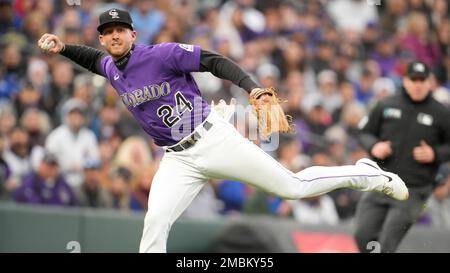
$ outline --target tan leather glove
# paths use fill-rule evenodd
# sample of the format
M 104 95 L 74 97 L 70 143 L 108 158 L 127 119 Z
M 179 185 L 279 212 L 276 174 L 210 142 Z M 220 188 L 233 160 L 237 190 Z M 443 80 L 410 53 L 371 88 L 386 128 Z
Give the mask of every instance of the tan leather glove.
M 280 103 L 285 102 L 279 98 L 274 88 L 270 87 L 271 88 L 256 88 L 252 90 L 250 94 L 249 101 L 252 106 L 258 121 L 258 126 L 260 133 L 263 137 L 269 137 L 272 133 L 277 132 L 286 133 L 293 132 L 292 119 L 290 116 L 285 115 Z

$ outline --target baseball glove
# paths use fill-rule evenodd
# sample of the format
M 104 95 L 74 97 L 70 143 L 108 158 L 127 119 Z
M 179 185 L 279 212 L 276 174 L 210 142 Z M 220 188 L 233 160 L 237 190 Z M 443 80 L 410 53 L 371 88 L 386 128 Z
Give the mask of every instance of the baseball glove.
M 293 132 L 292 117 L 285 114 L 280 104 L 286 101 L 279 98 L 274 88 L 270 87 L 271 88 L 256 88 L 252 90 L 250 94 L 249 101 L 257 118 L 258 122 L 258 126 L 260 133 L 263 137 L 269 137 L 272 133 L 276 132 L 287 133 Z M 266 94 L 269 96 L 261 97 Z

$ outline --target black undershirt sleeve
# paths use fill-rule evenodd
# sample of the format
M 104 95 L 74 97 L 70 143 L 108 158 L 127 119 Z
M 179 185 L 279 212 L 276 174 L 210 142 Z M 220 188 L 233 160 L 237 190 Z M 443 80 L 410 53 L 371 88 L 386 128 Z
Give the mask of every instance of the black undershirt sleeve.
M 74 62 L 94 73 L 104 76 L 103 72 L 101 68 L 101 59 L 108 54 L 104 52 L 94 48 L 82 45 L 66 44 L 64 48 L 60 53 L 62 55 L 68 58 Z
M 214 75 L 220 78 L 224 79 L 229 80 L 249 93 L 253 89 L 260 86 L 252 80 L 249 75 L 245 72 L 235 63 L 229 59 L 219 54 L 215 53 L 205 50 L 201 50 L 200 63 L 200 72 L 210 72 Z

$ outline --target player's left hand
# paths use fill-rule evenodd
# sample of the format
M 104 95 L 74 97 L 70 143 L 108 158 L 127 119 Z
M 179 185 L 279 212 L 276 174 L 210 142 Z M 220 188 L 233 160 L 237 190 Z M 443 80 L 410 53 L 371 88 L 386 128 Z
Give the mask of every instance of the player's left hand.
M 413 150 L 413 156 L 414 158 L 417 162 L 425 164 L 434 162 L 435 158 L 435 154 L 434 151 L 431 146 L 430 146 L 423 140 L 421 140 L 420 146 L 415 147 Z

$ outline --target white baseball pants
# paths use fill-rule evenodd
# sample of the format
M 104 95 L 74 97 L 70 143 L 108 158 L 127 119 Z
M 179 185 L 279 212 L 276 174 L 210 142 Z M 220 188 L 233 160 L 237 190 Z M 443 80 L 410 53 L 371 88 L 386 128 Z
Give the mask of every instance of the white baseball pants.
M 262 189 L 271 194 L 287 199 L 296 199 L 320 195 L 339 188 L 347 187 L 364 191 L 370 191 L 382 186 L 385 179 L 373 168 L 360 165 L 354 165 L 334 167 L 311 167 L 295 173 L 288 170 L 257 146 L 243 136 L 227 121 L 212 111 L 207 120 L 214 125 L 207 131 L 200 125 L 200 132 L 202 136 L 193 147 L 183 151 L 166 153 L 163 157 L 158 170 L 153 179 L 148 202 L 148 210 L 145 217 L 143 232 L 139 252 L 166 252 L 166 244 L 171 226 L 188 206 L 206 182 L 210 179 L 226 179 L 240 181 Z

